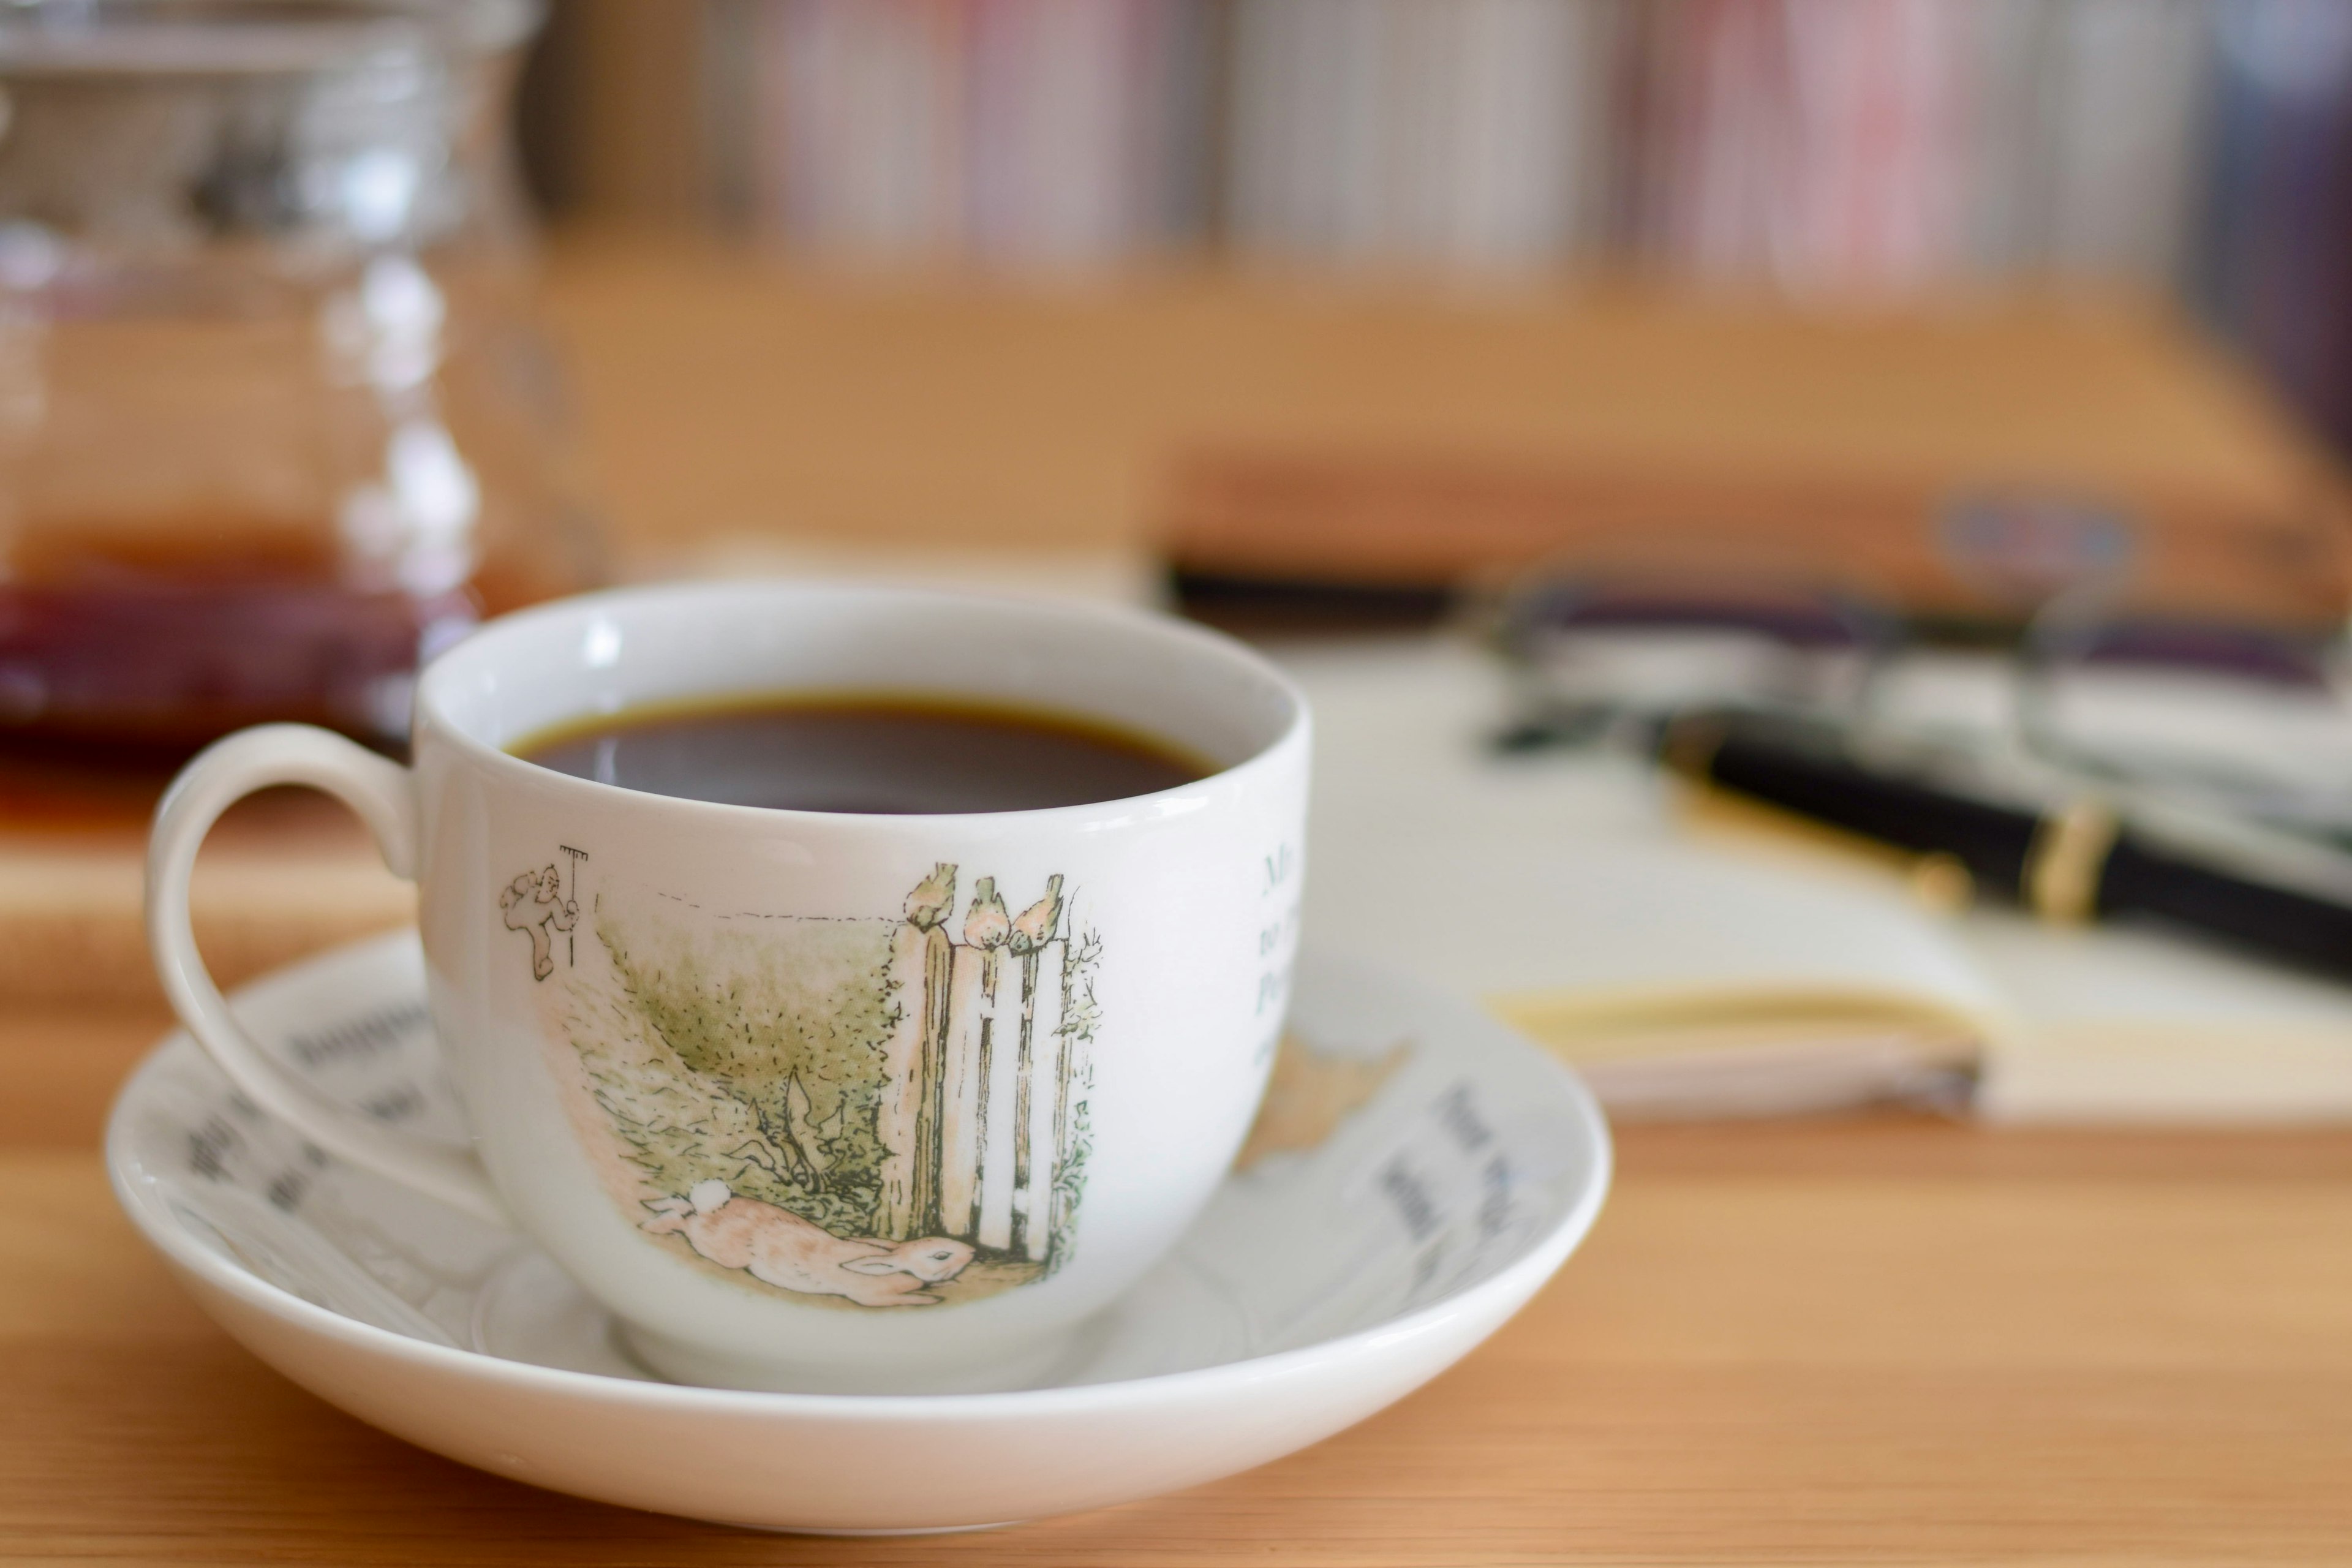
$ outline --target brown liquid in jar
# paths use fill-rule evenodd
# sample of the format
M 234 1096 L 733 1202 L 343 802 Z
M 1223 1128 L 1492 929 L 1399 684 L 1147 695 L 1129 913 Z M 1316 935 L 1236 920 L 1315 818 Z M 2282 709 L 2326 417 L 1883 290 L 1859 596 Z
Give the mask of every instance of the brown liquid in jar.
M 212 739 L 253 723 L 290 721 L 318 723 L 393 748 L 404 739 L 406 678 L 421 661 L 484 617 L 561 590 L 487 566 L 467 584 L 432 595 L 358 587 L 346 581 L 329 529 L 197 515 L 136 531 L 121 525 L 28 530 L 15 540 L 0 585 L 0 758 L 60 755 L 132 762 L 182 757 Z

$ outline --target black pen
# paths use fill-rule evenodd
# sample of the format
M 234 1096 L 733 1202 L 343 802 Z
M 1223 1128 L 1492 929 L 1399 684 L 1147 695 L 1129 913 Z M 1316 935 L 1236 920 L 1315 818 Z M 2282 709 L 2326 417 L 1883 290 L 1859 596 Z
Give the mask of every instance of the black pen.
M 2189 928 L 2266 955 L 2342 976 L 2352 976 L 2352 867 L 2327 847 L 2221 825 L 2185 829 L 2087 793 L 2051 805 L 2003 797 L 1941 777 L 1931 767 L 1906 767 L 1862 758 L 1836 731 L 1759 716 L 1707 714 L 1675 720 L 1664 727 L 1658 756 L 1681 776 L 1903 849 L 1951 858 L 1966 869 L 1975 890 L 2059 921 L 2143 917 Z

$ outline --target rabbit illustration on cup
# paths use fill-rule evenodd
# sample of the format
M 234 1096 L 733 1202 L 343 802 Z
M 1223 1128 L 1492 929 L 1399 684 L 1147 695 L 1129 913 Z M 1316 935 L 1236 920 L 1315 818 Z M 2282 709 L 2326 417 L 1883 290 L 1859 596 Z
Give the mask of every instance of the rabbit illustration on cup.
M 1048 873 L 1035 901 L 1006 898 L 992 875 L 959 892 L 959 864 L 937 861 L 890 911 L 867 917 L 715 913 L 609 875 L 609 858 L 593 894 L 546 869 L 516 877 L 501 904 L 508 925 L 545 940 L 558 981 L 549 1000 L 579 1070 L 575 1125 L 589 1143 L 614 1152 L 606 1189 L 641 1235 L 677 1238 L 753 1291 L 785 1290 L 875 1309 L 975 1300 L 1045 1279 L 1069 1260 L 1092 1143 L 1088 1101 L 1099 933 L 1074 919 L 1069 880 Z
M 733 1194 L 724 1180 L 698 1182 L 687 1196 L 667 1198 L 652 1205 L 656 1215 L 642 1226 L 647 1232 L 681 1235 L 698 1255 L 722 1267 L 741 1269 L 768 1284 L 803 1294 L 841 1296 L 859 1305 L 877 1308 L 936 1304 L 941 1299 L 924 1289 L 953 1279 L 971 1261 L 975 1249 L 962 1241 L 935 1236 L 892 1244 L 871 1238 L 840 1238 L 783 1207 Z

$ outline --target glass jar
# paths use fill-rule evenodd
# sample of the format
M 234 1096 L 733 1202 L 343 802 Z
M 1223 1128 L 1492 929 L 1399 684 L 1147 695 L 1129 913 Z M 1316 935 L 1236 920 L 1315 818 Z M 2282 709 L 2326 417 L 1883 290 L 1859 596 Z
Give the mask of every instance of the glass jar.
M 396 746 L 416 664 L 486 615 L 584 585 L 595 575 L 593 544 L 566 482 L 557 382 L 529 315 L 530 238 L 506 127 L 520 50 L 540 18 L 535 0 L 13 0 L 0 5 L 0 748 L 182 749 L 257 720 L 302 719 Z

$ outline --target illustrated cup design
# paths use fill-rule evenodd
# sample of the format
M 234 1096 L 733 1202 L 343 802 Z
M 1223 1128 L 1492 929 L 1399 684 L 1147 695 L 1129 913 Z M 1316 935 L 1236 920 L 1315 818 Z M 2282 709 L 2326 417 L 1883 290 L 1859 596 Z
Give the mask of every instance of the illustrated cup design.
M 306 726 L 271 725 L 229 737 L 190 763 L 160 806 L 149 858 L 149 930 L 160 979 L 184 1022 L 244 1097 L 317 1145 L 486 1224 L 526 1233 L 615 1319 L 633 1354 L 680 1382 L 813 1391 L 930 1393 L 1024 1385 L 1177 1243 L 1241 1150 L 1280 1040 L 1297 941 L 1311 728 L 1303 700 L 1277 668 L 1227 638 L 1164 619 L 1087 606 L 845 584 L 730 583 L 635 588 L 541 606 L 494 622 L 436 659 L 419 677 L 409 766 Z M 327 790 L 367 822 L 393 873 L 415 880 L 431 1014 L 467 1138 L 453 1145 L 399 1104 L 337 1104 L 248 1033 L 203 967 L 187 906 L 195 853 L 210 826 L 242 795 L 289 784 Z M 1145 733 L 1202 761 L 1196 777 L 1146 795 L 1032 810 L 906 815 L 773 809 L 620 787 L 527 761 L 536 735 L 647 708 L 761 702 L 807 693 L 919 692 L 951 703 L 1033 709 Z
M 900 912 L 864 920 L 719 915 L 636 889 L 582 889 L 593 852 L 577 851 L 568 887 L 552 865 L 519 873 L 498 896 L 504 924 L 530 937 L 530 973 L 551 992 L 550 1068 L 576 1091 L 568 1101 L 580 1137 L 609 1156 L 596 1162 L 608 1193 L 641 1227 L 753 1287 L 866 1308 L 907 1308 L 972 1300 L 1048 1276 L 1071 1256 L 1088 1150 L 1088 1054 L 1099 1015 L 1092 992 L 1102 943 L 1095 931 L 1066 935 L 1065 878 L 1049 876 L 1039 898 L 1013 916 L 991 877 L 977 878 L 957 920 L 958 865 L 941 862 L 906 896 Z M 549 932 L 562 933 L 569 947 L 558 960 Z

